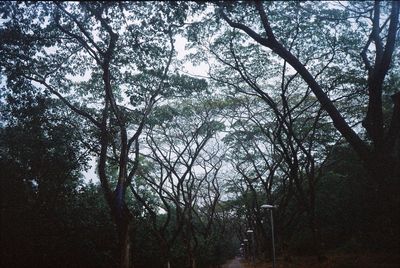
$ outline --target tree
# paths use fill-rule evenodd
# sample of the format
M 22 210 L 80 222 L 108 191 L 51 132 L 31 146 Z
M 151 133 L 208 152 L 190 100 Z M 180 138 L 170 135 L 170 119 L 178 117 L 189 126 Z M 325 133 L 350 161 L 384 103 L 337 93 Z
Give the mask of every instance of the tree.
M 66 266 L 82 267 L 93 266 L 104 267 L 113 263 L 106 256 L 114 239 L 105 232 L 112 228 L 108 218 L 104 216 L 101 197 L 93 200 L 97 193 L 94 187 L 83 183 L 80 172 L 84 169 L 88 159 L 88 151 L 83 149 L 80 130 L 76 128 L 77 118 L 60 107 L 59 101 L 37 92 L 27 85 L 20 85 L 20 92 L 2 91 L 2 101 L 1 105 L 2 117 L 0 152 L 1 190 L 1 266 L 24 267 L 34 264 L 43 267 Z M 93 258 L 87 259 L 88 254 Z
M 399 29 L 399 5 L 398 1 L 388 2 L 353 2 L 342 4 L 320 5 L 313 3 L 272 2 L 265 4 L 257 0 L 255 3 L 221 3 L 215 6 L 220 19 L 230 27 L 225 38 L 214 38 L 214 44 L 232 51 L 231 56 L 218 58 L 227 65 L 249 71 L 241 73 L 243 81 L 247 81 L 254 93 L 264 97 L 265 101 L 269 102 L 268 96 L 270 92 L 268 88 L 254 87 L 254 81 L 264 84 L 266 71 L 270 77 L 276 77 L 276 66 L 290 65 L 289 72 L 296 73 L 302 78 L 303 82 L 312 92 L 322 107 L 328 114 L 333 125 L 352 147 L 363 162 L 369 175 L 364 183 L 376 185 L 377 191 L 371 194 L 370 211 L 381 219 L 390 217 L 394 227 L 400 219 L 392 213 L 398 209 L 398 199 L 393 191 L 397 187 L 400 174 L 399 139 L 400 128 L 399 109 L 400 96 L 396 89 L 398 64 L 397 56 L 399 49 L 397 40 Z M 363 132 L 358 121 L 359 116 L 352 111 L 352 105 L 361 105 L 361 111 L 365 114 L 362 122 Z M 235 58 L 232 52 L 239 51 L 247 55 L 246 61 L 238 61 L 238 67 L 231 63 Z M 387 99 L 393 99 L 392 108 L 388 108 Z M 258 61 L 266 63 L 261 67 L 253 63 Z M 235 87 L 235 82 L 231 82 L 230 86 Z
M 198 244 L 198 225 L 204 224 L 204 229 L 205 236 L 209 236 L 216 205 L 219 198 L 219 194 L 216 180 L 220 165 L 218 148 L 214 151 L 208 148 L 211 142 L 215 143 L 215 134 L 222 126 L 215 118 L 215 110 L 205 101 L 197 103 L 188 99 L 186 104 L 177 105 L 173 102 L 156 109 L 151 119 L 146 138 L 149 152 L 146 156 L 152 169 L 140 174 L 157 195 L 159 202 L 159 206 L 151 206 L 146 199 L 141 197 L 135 189 L 131 188 L 135 196 L 143 204 L 150 215 L 153 229 L 160 242 L 161 249 L 169 268 L 172 248 L 180 237 L 187 253 L 188 262 L 192 267 L 196 266 L 195 254 Z M 203 211 L 210 209 L 208 217 L 201 217 L 200 206 L 204 206 Z M 204 187 L 208 194 L 202 199 Z M 159 215 L 160 207 L 164 213 Z M 206 204 L 210 205 L 210 208 L 206 208 Z M 213 199 L 210 204 L 208 199 Z
M 354 24 L 359 23 L 369 35 L 363 38 L 364 46 L 355 48 L 347 54 L 357 63 L 355 56 L 361 57 L 367 70 L 362 73 L 367 75 L 366 84 L 368 92 L 368 108 L 363 125 L 368 134 L 368 138 L 371 142 L 372 147 L 356 133 L 345 120 L 325 88 L 323 82 L 319 81 L 311 72 L 316 72 L 300 61 L 304 55 L 295 56 L 286 42 L 282 40 L 288 36 L 276 36 L 281 30 L 275 24 L 279 23 L 276 13 L 279 8 L 273 4 L 268 6 L 267 11 L 261 2 L 255 2 L 252 20 L 257 16 L 259 28 L 253 29 L 247 26 L 245 22 L 238 22 L 228 15 L 223 5 L 219 7 L 220 16 L 232 27 L 241 30 L 261 46 L 269 48 L 277 55 L 291 65 L 296 72 L 302 77 L 331 118 L 335 127 L 351 145 L 363 161 L 373 177 L 378 181 L 382 174 L 390 177 L 398 174 L 399 160 L 396 147 L 398 143 L 400 129 L 398 116 L 400 99 L 398 94 L 393 95 L 394 104 L 391 123 L 384 125 L 382 100 L 384 90 L 386 86 L 385 77 L 390 75 L 390 71 L 396 68 L 396 62 L 393 62 L 394 52 L 398 50 L 396 39 L 398 32 L 399 5 L 397 1 L 383 3 L 379 2 L 362 4 L 357 3 L 353 4 L 358 7 L 362 7 L 361 11 L 356 11 L 351 8 L 351 3 L 342 10 L 323 9 L 317 12 L 307 4 L 298 4 L 297 14 L 288 14 L 295 19 L 302 15 L 302 10 L 312 15 L 314 20 L 322 26 L 336 28 L 331 26 L 331 21 L 335 21 L 339 24 L 348 20 Z M 337 32 L 343 39 L 348 40 L 347 32 Z M 272 17 L 276 22 L 269 20 L 268 12 L 273 13 Z M 306 29 L 294 29 L 296 33 L 302 30 L 307 33 Z M 311 36 L 322 38 L 312 32 Z M 297 27 L 308 27 L 298 23 Z M 358 54 L 353 51 L 357 49 L 361 49 Z M 336 49 L 330 53 L 338 53 Z M 365 19 L 362 14 L 368 14 Z M 263 31 L 262 35 L 256 31 Z M 273 26 L 277 28 L 274 33 Z M 352 20 L 353 17 L 360 20 Z
M 258 226 L 266 241 L 267 235 L 263 230 L 261 220 L 264 215 L 260 210 L 260 204 L 257 196 L 259 192 L 264 192 L 265 197 L 260 201 L 272 204 L 279 204 L 278 214 L 284 214 L 287 206 L 293 198 L 297 200 L 297 212 L 304 213 L 308 216 L 310 230 L 313 235 L 314 251 L 319 256 L 320 249 L 318 221 L 315 213 L 316 202 L 315 198 L 318 180 L 325 161 L 335 143 L 333 130 L 329 126 L 320 106 L 316 105 L 317 101 L 311 96 L 309 90 L 304 90 L 304 94 L 300 94 L 301 84 L 296 73 L 287 76 L 285 63 L 283 67 L 281 82 L 269 86 L 257 81 L 262 79 L 251 71 L 263 68 L 261 64 L 251 62 L 255 66 L 249 67 L 249 59 L 245 52 L 229 49 L 225 57 L 230 59 L 223 60 L 218 56 L 224 66 L 212 74 L 212 79 L 231 88 L 236 97 L 244 95 L 229 113 L 233 121 L 231 134 L 227 135 L 226 141 L 232 144 L 232 154 L 231 161 L 236 170 L 249 186 L 256 204 L 252 208 Z M 215 49 L 213 53 L 221 53 L 222 49 Z M 262 91 L 263 86 L 269 88 Z M 250 91 L 255 89 L 256 95 Z
M 81 117 L 86 125 L 80 126 L 95 137 L 91 149 L 98 158 L 98 173 L 103 191 L 116 226 L 119 242 L 121 267 L 130 267 L 130 234 L 132 219 L 132 214 L 126 202 L 126 191 L 136 171 L 139 151 L 139 137 L 154 105 L 162 96 L 173 95 L 181 91 L 183 85 L 174 85 L 167 82 L 171 75 L 172 61 L 175 52 L 173 36 L 185 18 L 186 3 L 50 3 L 46 2 L 28 3 L 15 3 L 3 3 L 2 16 L 7 19 L 1 30 L 2 43 L 1 48 L 2 74 L 7 77 L 7 87 L 15 89 L 18 83 L 28 83 L 59 98 L 66 107 Z M 115 184 L 108 169 L 118 166 L 118 172 Z

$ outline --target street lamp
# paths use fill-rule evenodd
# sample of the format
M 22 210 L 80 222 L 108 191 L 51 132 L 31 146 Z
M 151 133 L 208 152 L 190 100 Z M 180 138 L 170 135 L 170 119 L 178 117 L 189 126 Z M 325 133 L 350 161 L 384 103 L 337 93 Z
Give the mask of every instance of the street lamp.
M 252 229 L 248 229 L 247 232 L 247 233 L 251 235 L 252 243 L 251 242 L 252 246 L 252 257 L 253 265 L 255 268 L 255 250 L 254 235 L 254 231 Z
M 247 260 L 248 259 L 249 251 L 248 239 L 244 239 L 243 241 L 245 244 L 245 259 Z
M 275 268 L 275 250 L 274 233 L 273 215 L 273 209 L 277 208 L 278 207 L 271 205 L 265 204 L 261 206 L 261 208 L 270 210 L 271 223 L 271 227 L 272 243 L 273 262 L 273 266 L 271 267 Z

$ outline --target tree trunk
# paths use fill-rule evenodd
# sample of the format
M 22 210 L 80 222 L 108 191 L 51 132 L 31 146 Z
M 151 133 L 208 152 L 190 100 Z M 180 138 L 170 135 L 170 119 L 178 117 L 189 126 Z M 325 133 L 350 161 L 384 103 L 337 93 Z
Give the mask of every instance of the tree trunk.
M 164 241 L 166 240 L 160 240 L 161 250 L 163 259 L 163 263 L 165 260 L 166 264 L 166 267 L 169 268 L 171 267 L 170 262 L 170 252 L 169 247 L 168 247 L 166 242 Z
M 130 235 L 131 225 L 128 218 L 122 220 L 122 222 L 118 225 L 119 241 L 120 261 L 120 268 L 130 268 L 134 266 L 132 265 L 131 264 L 131 260 L 130 249 L 131 243 Z
M 315 185 L 315 178 L 314 174 L 308 177 L 309 188 L 309 203 L 307 207 L 307 212 L 309 220 L 309 225 L 312 233 L 313 243 L 313 252 L 319 261 L 321 261 L 325 259 L 325 258 L 322 253 L 323 253 L 323 249 L 320 247 L 322 246 L 320 227 L 319 221 L 316 214 L 316 199 L 315 192 L 316 194 Z
M 312 233 L 313 245 L 313 252 L 316 257 L 317 257 L 318 261 L 322 261 L 326 259 L 324 255 L 323 254 L 323 249 L 320 247 L 322 246 L 321 241 L 321 236 L 319 227 L 316 221 L 315 215 L 311 215 L 310 220 L 310 228 Z
M 400 198 L 398 192 L 400 185 L 400 165 L 399 160 L 394 157 L 381 154 L 380 156 L 376 154 L 368 169 L 369 173 L 369 200 L 367 200 L 368 204 L 369 213 L 373 222 L 374 230 L 370 229 L 373 239 L 379 244 L 381 242 L 383 247 L 389 247 L 398 245 L 398 239 L 400 239 L 400 232 L 398 227 L 400 223 L 400 214 L 398 213 L 400 206 Z

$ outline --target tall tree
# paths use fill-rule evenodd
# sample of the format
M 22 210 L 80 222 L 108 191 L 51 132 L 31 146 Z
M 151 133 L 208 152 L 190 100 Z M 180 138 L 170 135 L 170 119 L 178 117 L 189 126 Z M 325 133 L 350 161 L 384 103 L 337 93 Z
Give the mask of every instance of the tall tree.
M 13 2 L 3 4 L 2 15 L 6 20 L 1 29 L 1 50 L 2 72 L 7 78 L 8 87 L 16 89 L 18 82 L 29 83 L 36 87 L 49 92 L 61 100 L 66 107 L 80 116 L 85 121 L 83 127 L 95 137 L 92 150 L 98 158 L 98 173 L 103 191 L 116 226 L 119 240 L 121 267 L 130 267 L 130 241 L 132 214 L 126 202 L 126 191 L 131 182 L 137 167 L 139 144 L 138 140 L 147 118 L 156 102 L 163 96 L 181 91 L 182 85 L 173 85 L 167 82 L 171 74 L 172 62 L 175 53 L 173 36 L 185 18 L 186 3 L 69 3 L 49 2 L 25 3 Z M 115 166 L 119 167 L 115 182 L 108 170 Z
M 398 150 L 400 126 L 399 111 L 400 96 L 398 92 L 392 95 L 393 101 L 392 115 L 390 122 L 385 123 L 383 112 L 383 99 L 387 91 L 391 92 L 390 85 L 385 78 L 392 76 L 393 70 L 397 69 L 397 62 L 393 61 L 398 50 L 397 37 L 398 37 L 399 5 L 398 1 L 386 2 L 347 3 L 342 9 L 330 7 L 313 6 L 308 3 L 288 3 L 289 9 L 284 16 L 292 19 L 292 23 L 285 24 L 286 30 L 281 27 L 287 19 L 280 15 L 279 10 L 284 7 L 277 3 L 269 3 L 266 8 L 262 2 L 258 1 L 253 4 L 221 4 L 218 8 L 220 16 L 230 26 L 243 32 L 252 40 L 262 47 L 268 48 L 290 65 L 300 75 L 329 115 L 335 127 L 350 144 L 364 162 L 366 167 L 378 184 L 382 177 L 393 177 L 399 174 L 399 159 Z M 343 55 L 349 57 L 361 72 L 360 76 L 352 78 L 365 81 L 368 103 L 363 125 L 368 135 L 365 141 L 347 122 L 330 95 L 322 79 L 328 77 L 316 75 L 330 72 L 327 64 L 318 69 L 318 63 L 307 62 L 302 61 L 312 50 L 315 54 L 313 59 L 330 64 L 340 66 L 344 63 Z M 292 51 L 290 44 L 297 35 L 304 35 L 300 40 L 311 38 L 309 46 L 311 51 Z M 363 37 L 359 40 L 352 40 L 350 36 L 352 34 L 362 33 Z M 343 42 L 363 42 L 353 47 L 345 47 Z M 324 51 L 322 45 L 329 44 L 333 37 L 335 41 L 331 47 L 327 46 Z M 253 26 L 243 17 L 244 13 L 253 22 Z M 343 74 L 336 69 L 337 80 Z M 364 66 L 364 70 L 358 65 L 362 59 Z M 318 31 L 313 25 L 317 25 L 322 28 Z M 347 67 L 342 70 L 355 71 Z M 335 86 L 340 87 L 344 83 L 340 83 Z M 343 27 L 348 27 L 347 32 Z
M 80 130 L 75 126 L 79 123 L 75 115 L 62 108 L 58 100 L 36 92 L 33 88 L 26 84 L 20 86 L 21 92 L 12 92 L 3 88 L 1 108 L 2 118 L 0 150 L 1 188 L 1 266 L 24 267 L 33 263 L 39 266 L 45 267 L 65 265 L 80 267 L 87 265 L 101 265 L 95 260 L 102 257 L 102 250 L 95 252 L 84 245 L 89 242 L 97 246 L 95 238 L 91 241 L 84 235 L 92 235 L 94 228 L 84 230 L 80 236 L 75 230 L 81 227 L 80 223 L 93 221 L 93 217 L 98 211 L 86 203 L 88 200 L 80 173 L 88 159 L 89 151 L 83 149 Z M 89 260 L 79 260 L 82 256 L 93 253 L 93 258 Z M 79 210 L 82 205 L 85 209 Z M 99 217 L 100 223 L 103 218 Z
M 205 185 L 214 189 L 208 189 L 208 198 L 214 198 L 210 205 L 211 214 L 205 221 L 205 234 L 209 234 L 216 204 L 219 198 L 219 194 L 210 194 L 216 187 L 216 180 L 220 164 L 219 157 L 220 152 L 216 149 L 211 151 L 209 143 L 215 143 L 215 134 L 223 125 L 215 119 L 215 112 L 211 105 L 205 101 L 198 102 L 188 99 L 186 104 L 170 103 L 155 110 L 146 136 L 148 149 L 151 153 L 146 155 L 154 167 L 152 171 L 142 175 L 157 194 L 160 201 L 160 206 L 165 213 L 165 217 L 157 214 L 158 208 L 152 207 L 133 189 L 135 195 L 144 205 L 151 215 L 154 229 L 160 241 L 161 246 L 168 263 L 170 262 L 170 252 L 178 238 L 181 238 L 187 253 L 188 261 L 193 268 L 196 264 L 195 255 L 198 244 L 197 238 L 198 234 L 196 221 L 202 223 L 199 210 L 199 206 L 207 204 L 207 200 L 201 198 Z
M 237 71 L 242 80 L 248 84 L 249 94 L 257 94 L 273 107 L 269 97 L 274 90 L 269 86 L 279 79 L 279 67 L 287 65 L 287 80 L 294 74 L 302 78 L 303 90 L 310 90 L 329 116 L 331 123 L 341 135 L 352 147 L 362 161 L 369 174 L 364 183 L 372 185 L 371 192 L 370 212 L 380 219 L 389 218 L 394 229 L 400 219 L 392 212 L 398 210 L 400 202 L 394 190 L 399 185 L 400 169 L 399 143 L 400 132 L 399 105 L 400 97 L 397 87 L 399 78 L 397 74 L 399 49 L 398 43 L 399 25 L 399 5 L 398 1 L 386 2 L 357 2 L 321 4 L 308 2 L 267 2 L 256 1 L 235 3 L 221 2 L 215 5 L 217 21 L 229 27 L 206 28 L 214 33 L 213 39 L 206 39 L 205 43 L 211 41 L 211 46 L 206 45 L 216 60 Z M 236 89 L 239 81 L 231 79 L 231 73 L 227 73 L 228 88 Z M 198 41 L 195 29 L 188 32 L 192 40 Z M 211 73 L 220 70 L 211 68 Z M 375 221 L 378 228 L 380 220 Z

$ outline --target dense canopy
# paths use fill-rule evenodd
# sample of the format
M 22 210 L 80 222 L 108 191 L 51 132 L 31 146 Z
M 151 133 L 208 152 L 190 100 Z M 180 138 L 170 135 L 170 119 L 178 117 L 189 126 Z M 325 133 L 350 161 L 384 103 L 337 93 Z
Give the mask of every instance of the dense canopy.
M 217 267 L 238 255 L 243 262 L 270 262 L 276 253 L 279 262 L 301 266 L 299 256 L 312 255 L 320 262 L 329 260 L 340 267 L 356 265 L 350 254 L 357 254 L 360 266 L 374 265 L 374 257 L 384 253 L 384 265 L 398 265 L 400 244 L 399 218 L 400 200 L 400 89 L 399 1 L 229 1 L 47 2 L 14 1 L 0 3 L 0 85 L 1 263 L 1 267 Z M 271 251 L 271 230 L 276 236 L 276 251 Z M 265 204 L 277 206 L 272 213 L 275 229 Z

